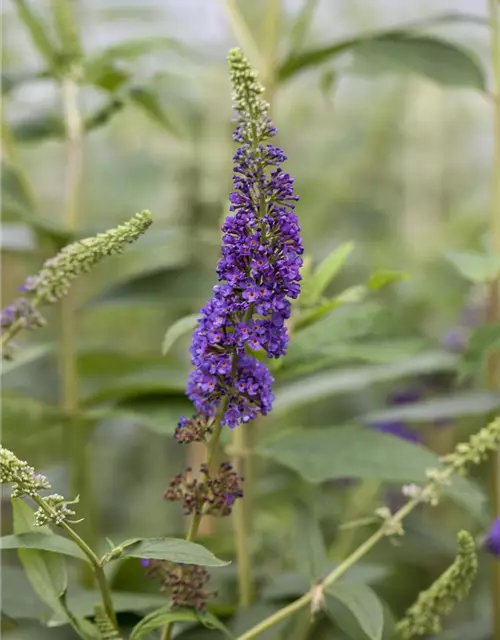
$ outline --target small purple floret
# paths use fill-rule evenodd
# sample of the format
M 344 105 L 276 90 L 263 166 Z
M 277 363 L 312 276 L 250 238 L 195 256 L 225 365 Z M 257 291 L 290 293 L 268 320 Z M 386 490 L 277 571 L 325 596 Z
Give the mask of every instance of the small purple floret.
M 496 518 L 493 522 L 490 529 L 486 540 L 485 545 L 488 551 L 493 554 L 500 558 L 500 518 Z

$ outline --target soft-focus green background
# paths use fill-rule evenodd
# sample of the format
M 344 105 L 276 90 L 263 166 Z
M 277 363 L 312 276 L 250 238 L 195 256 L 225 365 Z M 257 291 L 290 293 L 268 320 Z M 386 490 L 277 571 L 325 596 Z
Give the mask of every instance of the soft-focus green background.
M 157 99 L 153 114 L 132 101 L 106 123 L 85 137 L 79 237 L 109 228 L 145 208 L 153 211 L 154 227 L 122 256 L 110 258 L 76 285 L 78 300 L 78 362 L 80 398 L 84 408 L 110 403 L 120 409 L 112 419 L 89 421 L 88 444 L 99 539 L 168 534 L 182 536 L 184 524 L 179 509 L 161 501 L 168 479 L 184 467 L 187 450 L 171 438 L 178 416 L 190 409 L 182 394 L 188 368 L 189 335 L 181 338 L 165 359 L 159 354 L 165 329 L 178 318 L 196 311 L 211 293 L 231 170 L 231 99 L 225 59 L 228 48 L 238 43 L 223 4 L 214 0 L 156 1 L 78 2 L 79 23 L 88 57 L 113 44 L 138 38 L 151 40 L 149 52 L 117 61 L 134 86 L 146 87 Z M 361 63 L 354 73 L 348 53 L 272 88 L 272 115 L 301 199 L 298 210 L 307 255 L 317 263 L 342 242 L 352 240 L 357 247 L 329 292 L 333 294 L 364 281 L 379 268 L 406 272 L 410 279 L 390 285 L 378 298 L 386 313 L 372 329 L 393 347 L 371 358 L 352 354 L 335 357 L 322 369 L 322 390 L 287 413 L 287 398 L 318 383 L 306 373 L 278 379 L 279 411 L 260 425 L 259 438 L 283 427 L 335 426 L 383 409 L 389 392 L 413 379 L 411 359 L 428 352 L 435 354 L 439 372 L 442 337 L 456 325 L 472 288 L 443 257 L 448 250 L 482 249 L 488 222 L 493 110 L 484 92 L 451 82 L 438 83 L 415 73 L 392 73 L 394 60 L 381 65 L 381 74 Z M 35 201 L 20 204 L 9 168 L 3 170 L 2 305 L 15 298 L 17 286 L 65 241 L 63 204 L 66 145 L 46 131 L 48 116 L 61 116 L 58 86 L 51 79 L 20 80 L 44 68 L 10 2 L 3 6 L 4 118 L 14 136 L 15 163 L 31 186 Z M 57 357 L 58 312 L 48 310 L 49 328 L 19 339 L 21 364 L 4 369 L 3 442 L 45 472 L 60 493 L 70 494 L 63 431 L 68 427 L 54 409 L 58 401 Z M 290 526 L 290 495 L 302 496 L 318 513 L 329 545 L 350 493 L 350 486 L 310 485 L 272 462 L 259 462 L 252 544 L 257 572 L 263 580 L 294 568 L 293 553 L 282 547 Z M 402 548 L 383 545 L 372 560 L 385 562 L 391 573 L 379 590 L 397 613 L 452 559 L 456 527 L 469 524 L 475 534 L 484 529 L 466 513 L 450 506 L 415 522 L 416 532 Z M 389 27 L 449 11 L 462 11 L 485 17 L 486 2 L 324 0 L 317 3 L 314 19 L 299 48 L 328 43 L 365 31 Z M 466 48 L 488 74 L 488 28 L 479 22 L 461 21 L 431 26 L 426 31 Z M 486 578 L 469 604 L 458 611 L 457 618 L 471 624 L 470 633 L 448 637 L 486 638 L 488 603 Z M 400 382 L 397 374 L 379 377 L 380 382 L 355 376 L 343 394 L 334 389 L 344 370 L 401 361 L 411 362 Z M 277 53 L 281 60 L 294 50 L 294 25 L 301 2 L 283 2 Z M 270 2 L 239 3 L 265 58 L 265 18 Z M 115 589 L 154 592 L 156 585 L 145 580 L 138 565 L 128 562 L 115 578 Z M 431 419 L 417 420 L 432 449 L 449 449 L 456 434 L 452 427 L 436 432 Z M 67 629 L 44 631 L 31 620 L 8 638 L 73 638 Z M 205 543 L 218 554 L 232 555 L 231 524 L 225 521 Z M 86 86 L 80 98 L 84 113 L 92 113 L 107 101 L 106 92 Z M 344 337 L 346 326 L 334 321 L 315 347 L 319 355 Z M 487 409 L 482 406 L 454 423 L 465 434 L 482 424 Z M 15 571 L 4 583 L 4 594 L 26 594 Z M 444 79 L 461 73 L 452 60 L 435 60 Z M 221 603 L 230 602 L 231 570 L 219 590 Z M 3 532 L 11 532 L 8 500 L 3 503 Z M 36 2 L 38 13 L 50 20 L 50 2 Z M 328 629 L 309 637 L 341 638 Z M 156 47 L 156 37 L 173 39 Z M 7 564 L 15 563 L 14 554 L 5 554 Z M 446 379 L 444 392 L 454 389 Z

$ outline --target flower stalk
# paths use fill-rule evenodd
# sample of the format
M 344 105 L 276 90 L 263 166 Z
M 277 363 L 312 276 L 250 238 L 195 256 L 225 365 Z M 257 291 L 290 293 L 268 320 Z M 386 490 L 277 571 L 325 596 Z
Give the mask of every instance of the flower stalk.
M 240 49 L 233 49 L 228 57 L 237 122 L 233 138 L 240 145 L 234 156 L 233 184 L 234 189 L 229 198 L 231 212 L 223 224 L 222 254 L 217 267 L 219 284 L 213 288 L 213 296 L 200 311 L 201 315 L 193 335 L 191 350 L 192 370 L 188 379 L 187 393 L 198 413 L 190 418 L 181 417 L 175 434 L 178 442 L 205 442 L 207 447 L 201 480 L 191 478 L 191 469 L 173 479 L 164 497 L 171 500 L 182 500 L 185 512 L 193 515 L 186 539 L 192 541 L 196 536 L 201 518 L 204 514 L 229 515 L 235 505 L 238 571 L 242 603 L 250 603 L 252 586 L 247 528 L 248 513 L 241 505 L 243 477 L 228 463 L 222 463 L 216 476 L 213 462 L 222 428 L 227 427 L 242 432 L 258 415 L 265 415 L 271 410 L 274 397 L 272 391 L 273 379 L 261 355 L 276 359 L 285 354 L 289 338 L 286 324 L 291 312 L 291 300 L 298 297 L 303 252 L 298 221 L 293 209 L 298 198 L 293 192 L 293 179 L 280 168 L 286 158 L 281 149 L 266 142 L 277 133 L 268 116 L 269 106 L 262 96 L 264 90 Z M 243 432 L 235 436 L 237 467 L 241 468 L 247 441 Z M 170 639 L 172 626 L 168 624 L 163 630 L 162 640 Z

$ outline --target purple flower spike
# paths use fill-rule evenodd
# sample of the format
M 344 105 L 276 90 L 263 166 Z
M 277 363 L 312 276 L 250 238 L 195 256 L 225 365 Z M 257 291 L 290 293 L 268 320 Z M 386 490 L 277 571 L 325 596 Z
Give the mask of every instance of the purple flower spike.
M 231 428 L 270 412 L 273 400 L 272 387 L 273 379 L 267 367 L 248 352 L 264 351 L 269 358 L 277 358 L 285 354 L 289 336 L 284 322 L 290 317 L 291 300 L 298 297 L 303 251 L 297 217 L 293 210 L 298 197 L 293 193 L 293 178 L 279 167 L 286 159 L 281 149 L 268 143 L 269 139 L 276 135 L 276 130 L 267 116 L 269 106 L 262 98 L 263 89 L 241 51 L 233 50 L 228 57 L 234 92 L 234 104 L 237 114 L 237 123 L 234 138 L 240 145 L 234 156 L 233 183 L 234 189 L 229 198 L 230 215 L 223 224 L 222 254 L 217 267 L 219 284 L 214 287 L 212 297 L 201 310 L 201 317 L 193 335 L 191 354 L 192 371 L 188 380 L 187 394 L 200 414 L 209 417 L 214 416 L 223 402 L 222 424 Z M 183 419 L 181 428 L 186 427 L 187 421 Z
M 382 422 L 380 423 L 375 423 L 371 426 L 375 429 L 385 433 L 391 434 L 412 443 L 419 444 L 421 440 L 417 432 L 416 432 L 405 424 L 401 422 Z
M 496 518 L 493 522 L 487 536 L 486 540 L 485 545 L 488 551 L 493 554 L 500 558 L 500 518 Z

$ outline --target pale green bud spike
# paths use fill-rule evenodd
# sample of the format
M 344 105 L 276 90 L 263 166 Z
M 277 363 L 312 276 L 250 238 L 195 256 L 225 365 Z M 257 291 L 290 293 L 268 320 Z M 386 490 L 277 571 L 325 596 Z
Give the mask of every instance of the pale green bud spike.
M 127 244 L 134 242 L 145 232 L 152 222 L 150 211 L 144 211 L 137 214 L 127 222 L 106 232 L 73 243 L 65 247 L 54 257 L 46 261 L 38 274 L 28 279 L 24 286 L 24 290 L 34 294 L 38 304 L 52 303 L 62 298 L 68 291 L 72 281 L 81 275 L 88 272 L 106 256 L 123 252 Z
M 229 69 L 233 90 L 233 99 L 235 110 L 245 119 L 257 120 L 265 115 L 269 108 L 269 104 L 260 96 L 264 93 L 264 89 L 257 79 L 257 75 L 244 55 L 241 49 L 234 48 L 229 51 L 228 58 Z
M 450 613 L 454 606 L 467 596 L 477 572 L 477 558 L 474 540 L 468 532 L 462 530 L 458 535 L 458 553 L 454 562 L 432 585 L 429 589 L 420 593 L 416 602 L 407 611 L 405 617 L 395 626 L 395 636 L 400 640 L 411 640 L 426 635 L 437 634 L 441 633 L 441 618 Z
M 468 442 L 458 444 L 454 452 L 443 457 L 442 461 L 456 472 L 460 473 L 464 473 L 469 465 L 474 464 L 478 464 L 485 460 L 489 453 L 496 450 L 500 447 L 500 417 L 497 417 L 485 427 L 475 434 L 471 436 Z

